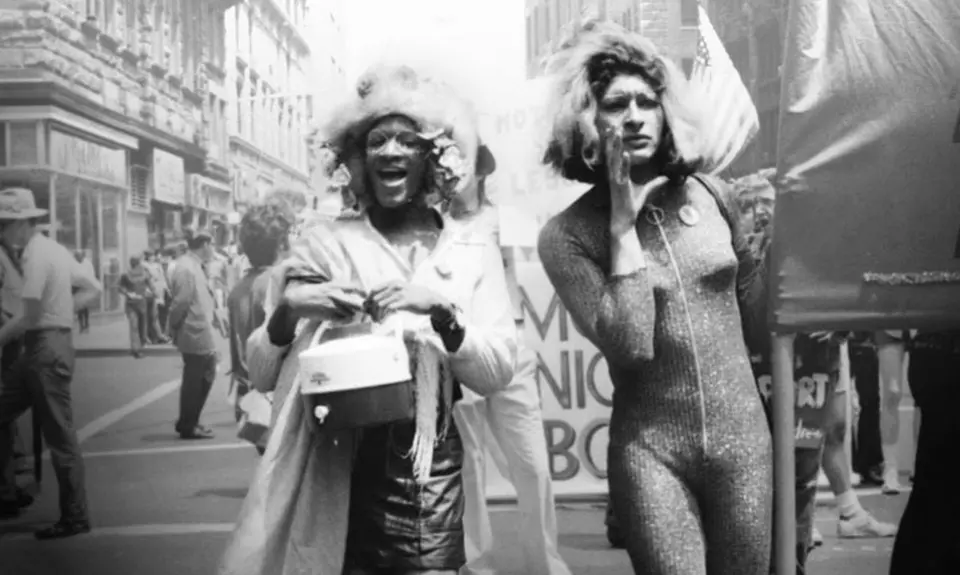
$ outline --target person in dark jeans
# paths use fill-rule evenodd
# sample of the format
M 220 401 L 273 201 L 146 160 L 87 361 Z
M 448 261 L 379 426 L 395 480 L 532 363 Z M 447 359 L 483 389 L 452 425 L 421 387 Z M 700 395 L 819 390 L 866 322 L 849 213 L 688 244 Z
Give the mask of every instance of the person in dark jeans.
M 182 383 L 180 393 L 180 415 L 174 427 L 182 439 L 208 439 L 213 437 L 213 431 L 200 424 L 200 416 L 216 377 L 217 369 L 217 351 L 214 334 L 220 321 L 215 307 L 214 296 L 203 265 L 213 257 L 212 237 L 209 233 L 187 231 L 188 252 L 177 260 L 170 280 L 171 300 L 168 319 L 171 335 L 183 359 Z
M 0 228 L 4 243 L 16 248 L 23 247 L 22 262 L 23 273 L 22 310 L 0 328 L 0 349 L 22 338 L 23 344 L 22 355 L 12 374 L 6 373 L 0 385 L 0 470 L 8 470 L 11 456 L 10 425 L 28 409 L 33 408 L 40 417 L 42 433 L 50 452 L 59 487 L 60 519 L 53 525 L 35 532 L 38 539 L 56 539 L 89 532 L 91 527 L 86 495 L 83 459 L 73 422 L 71 388 L 75 354 L 72 338 L 75 310 L 87 306 L 99 296 L 101 288 L 94 278 L 85 272 L 67 249 L 38 231 L 39 218 L 46 216 L 48 211 L 36 208 L 32 192 L 23 188 L 10 188 L 0 192 Z M 0 511 L 8 511 L 10 491 L 16 488 L 5 474 L 0 480 Z
M 960 440 L 960 418 L 957 414 L 960 403 L 960 330 L 939 333 L 919 332 L 909 344 L 911 357 L 908 368 L 908 379 L 914 400 L 922 415 L 916 450 L 914 482 L 893 549 L 890 575 L 944 575 L 957 573 L 960 566 L 960 528 L 954 519 L 960 514 L 960 491 L 957 487 L 955 457 Z
M 863 484 L 880 486 L 883 482 L 883 456 L 880 429 L 880 391 L 878 358 L 872 334 L 868 332 L 857 332 L 851 340 L 849 347 L 850 369 L 859 401 L 860 412 L 855 431 L 853 446 L 853 470 L 861 476 Z
M 131 353 L 136 358 L 141 358 L 145 344 L 150 342 L 149 334 L 148 313 L 149 300 L 152 296 L 149 273 L 143 265 L 139 257 L 130 257 L 130 268 L 128 272 L 122 275 L 119 281 L 119 291 L 125 298 L 125 310 L 129 326 Z
M 264 306 L 270 276 L 267 272 L 277 261 L 281 252 L 288 249 L 288 237 L 296 215 L 282 206 L 269 204 L 253 207 L 247 211 L 240 224 L 239 237 L 243 252 L 248 258 L 251 266 L 240 281 L 232 289 L 228 297 L 227 305 L 229 312 L 231 371 L 237 390 L 237 406 L 235 410 L 237 421 L 241 421 L 242 413 L 239 407 L 239 400 L 251 390 L 246 361 L 246 343 L 252 332 L 266 321 Z M 260 453 L 264 453 L 266 436 L 254 443 Z

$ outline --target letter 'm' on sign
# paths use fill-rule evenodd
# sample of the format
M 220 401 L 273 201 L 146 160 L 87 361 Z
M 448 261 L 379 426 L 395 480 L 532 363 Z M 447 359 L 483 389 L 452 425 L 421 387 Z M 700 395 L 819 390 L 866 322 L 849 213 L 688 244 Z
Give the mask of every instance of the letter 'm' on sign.
M 524 313 L 528 315 L 538 333 L 541 340 L 545 340 L 555 315 L 562 316 L 558 319 L 564 320 L 565 316 L 558 295 L 554 292 L 543 318 L 540 317 L 527 291 L 526 287 L 520 285 L 520 290 L 522 298 L 521 303 L 521 308 Z M 560 332 L 559 337 L 560 341 L 567 341 L 568 337 L 566 321 L 560 321 L 559 326 Z

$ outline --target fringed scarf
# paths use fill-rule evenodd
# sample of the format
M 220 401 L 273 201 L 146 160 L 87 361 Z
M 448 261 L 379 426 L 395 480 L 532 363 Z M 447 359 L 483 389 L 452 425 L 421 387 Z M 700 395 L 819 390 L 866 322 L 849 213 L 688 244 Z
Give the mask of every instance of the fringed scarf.
M 454 379 L 449 364 L 446 351 L 440 338 L 431 331 L 422 330 L 414 332 L 412 341 L 407 344 L 411 354 L 412 371 L 416 384 L 416 409 L 415 418 L 416 432 L 408 456 L 413 458 L 415 479 L 419 482 L 424 482 L 429 479 L 432 466 L 434 449 L 437 442 L 445 438 L 449 430 L 452 417 Z M 438 416 L 443 417 L 438 435 Z M 443 403 L 442 410 L 437 410 L 442 398 Z

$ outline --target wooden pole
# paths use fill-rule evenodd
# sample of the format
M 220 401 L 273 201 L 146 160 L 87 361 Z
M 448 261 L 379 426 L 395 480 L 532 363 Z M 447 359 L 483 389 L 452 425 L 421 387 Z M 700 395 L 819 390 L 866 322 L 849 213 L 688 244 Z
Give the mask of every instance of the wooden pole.
M 794 573 L 796 569 L 796 520 L 794 431 L 795 419 L 794 354 L 795 334 L 773 335 L 772 349 L 773 353 L 773 429 L 775 520 L 774 530 L 775 540 L 775 555 L 774 572 L 783 575 Z

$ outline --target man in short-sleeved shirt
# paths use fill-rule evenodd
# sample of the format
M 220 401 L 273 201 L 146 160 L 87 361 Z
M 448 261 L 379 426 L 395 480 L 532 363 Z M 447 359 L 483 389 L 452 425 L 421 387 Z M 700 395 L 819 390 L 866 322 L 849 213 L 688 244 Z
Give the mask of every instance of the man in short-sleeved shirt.
M 47 211 L 36 208 L 32 192 L 23 188 L 0 190 L 0 230 L 4 243 L 15 248 L 23 247 L 22 262 L 23 277 L 22 310 L 0 328 L 0 348 L 22 336 L 24 344 L 17 377 L 4 378 L 0 385 L 0 435 L 6 435 L 9 424 L 31 407 L 40 414 L 43 433 L 50 451 L 59 486 L 60 518 L 53 526 L 35 532 L 38 539 L 52 539 L 73 536 L 91 530 L 86 498 L 83 460 L 73 423 L 70 387 L 74 362 L 72 329 L 75 310 L 83 307 L 99 296 L 100 287 L 96 279 L 89 276 L 66 248 L 42 234 L 38 229 L 39 219 L 47 215 Z M 5 437 L 0 437 L 0 470 L 7 464 L 11 454 Z M 11 488 L 0 479 L 0 501 Z

